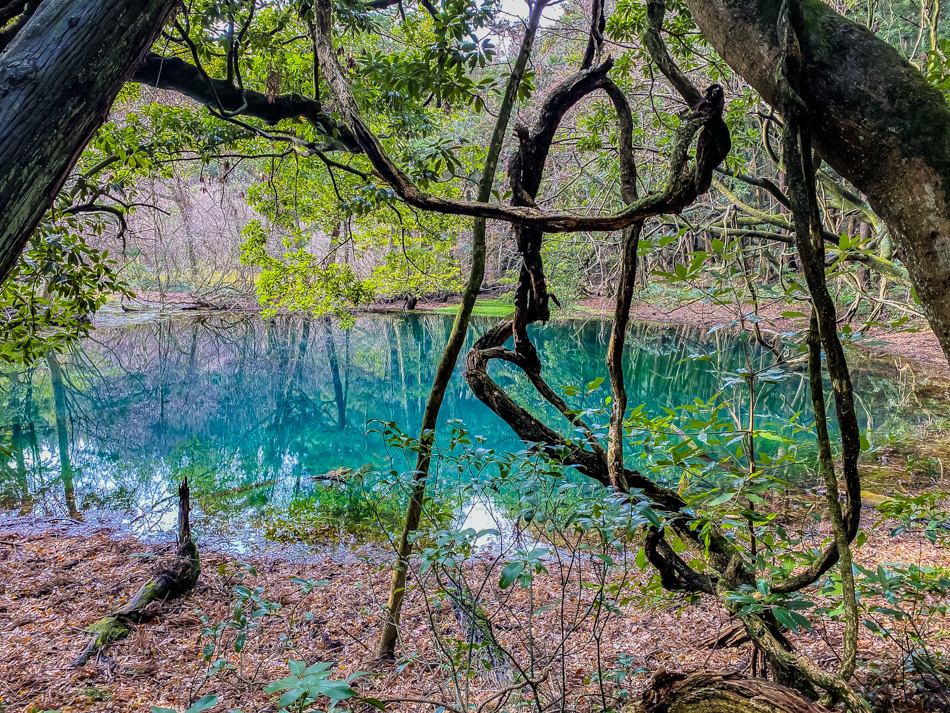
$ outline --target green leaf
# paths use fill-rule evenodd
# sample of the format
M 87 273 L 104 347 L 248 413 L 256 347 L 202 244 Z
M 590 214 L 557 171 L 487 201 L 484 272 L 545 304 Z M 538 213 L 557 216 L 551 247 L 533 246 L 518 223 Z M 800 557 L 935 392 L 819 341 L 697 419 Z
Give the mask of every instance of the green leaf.
M 709 502 L 708 505 L 711 507 L 720 505 L 730 500 L 734 497 L 735 493 L 730 492 L 726 492 L 721 494 Z
M 811 630 L 811 623 L 807 618 L 796 612 L 782 608 L 774 607 L 772 611 L 778 621 L 798 634 L 800 628 L 807 630 Z
M 218 695 L 206 695 L 201 698 L 184 713 L 200 713 L 211 708 L 217 704 L 219 697 Z
M 500 588 L 505 589 L 512 585 L 524 570 L 525 566 L 524 562 L 511 562 L 502 570 L 499 582 Z
M 304 695 L 305 691 L 301 688 L 295 688 L 285 692 L 279 699 L 277 705 L 280 709 L 286 707 Z
M 265 686 L 264 691 L 267 693 L 273 693 L 299 685 L 300 678 L 293 676 L 269 683 Z
M 356 696 L 357 692 L 353 689 L 344 681 L 325 680 L 320 682 L 315 691 L 333 700 L 344 700 Z
M 604 377 L 599 377 L 587 384 L 586 391 L 590 392 L 595 390 L 601 386 L 605 380 Z
M 656 512 L 651 507 L 642 507 L 641 512 L 647 521 L 654 527 L 658 529 L 662 527 L 662 522 Z

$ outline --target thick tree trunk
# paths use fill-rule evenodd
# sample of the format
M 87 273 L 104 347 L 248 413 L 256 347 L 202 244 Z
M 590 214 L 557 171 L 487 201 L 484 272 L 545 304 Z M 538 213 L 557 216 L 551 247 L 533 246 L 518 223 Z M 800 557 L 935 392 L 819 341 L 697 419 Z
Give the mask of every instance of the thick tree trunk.
M 6 278 L 39 220 L 50 205 L 92 135 L 106 117 L 117 94 L 162 27 L 178 0 L 45 0 L 0 56 L 0 195 L 0 282 Z
M 883 218 L 904 252 L 909 273 L 934 332 L 950 359 L 950 129 L 950 108 L 940 93 L 893 48 L 864 27 L 843 18 L 821 0 L 802 0 L 805 24 L 802 38 L 801 95 L 812 119 L 812 140 L 821 157 L 865 194 L 874 210 Z M 781 0 L 688 0 L 688 5 L 702 33 L 719 54 L 774 107 L 781 109 L 781 98 L 774 71 L 781 52 L 776 27 Z
M 657 674 L 643 698 L 643 707 L 646 713 L 828 713 L 827 709 L 804 698 L 795 691 L 765 679 L 744 677 L 736 673 L 695 673 L 688 675 L 661 671 Z

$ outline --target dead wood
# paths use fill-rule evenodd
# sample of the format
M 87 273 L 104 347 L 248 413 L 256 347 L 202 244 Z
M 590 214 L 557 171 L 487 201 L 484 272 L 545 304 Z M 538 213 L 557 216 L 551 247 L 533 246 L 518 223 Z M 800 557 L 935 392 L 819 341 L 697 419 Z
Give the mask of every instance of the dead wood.
M 85 629 L 94 635 L 83 651 L 72 664 L 73 668 L 82 666 L 92 658 L 99 655 L 111 643 L 127 637 L 131 631 L 131 626 L 147 619 L 154 612 L 153 603 L 161 603 L 181 596 L 193 588 L 200 574 L 200 559 L 190 531 L 190 491 L 186 479 L 179 488 L 179 503 L 177 549 L 172 563 L 141 587 L 129 603 Z
M 828 709 L 806 699 L 794 690 L 762 678 L 747 678 L 736 672 L 719 673 L 701 672 L 689 674 L 670 672 L 660 669 L 641 700 L 646 713 L 828 713 Z

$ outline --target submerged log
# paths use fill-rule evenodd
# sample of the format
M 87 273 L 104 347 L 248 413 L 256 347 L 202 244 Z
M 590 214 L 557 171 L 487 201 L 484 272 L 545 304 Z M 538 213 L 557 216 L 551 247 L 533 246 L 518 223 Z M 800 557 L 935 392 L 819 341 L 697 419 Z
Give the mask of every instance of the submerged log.
M 762 678 L 747 678 L 736 672 L 719 673 L 701 672 L 689 674 L 670 672 L 660 669 L 641 700 L 646 713 L 829 713 L 827 708 L 808 700 L 792 689 Z
M 172 563 L 143 585 L 128 604 L 85 629 L 94 635 L 78 658 L 73 662 L 72 667 L 80 667 L 99 654 L 110 644 L 128 636 L 132 626 L 146 619 L 145 609 L 153 602 L 162 602 L 179 597 L 193 588 L 200 574 L 200 563 L 198 551 L 192 539 L 190 527 L 190 491 L 186 478 L 179 489 L 179 500 L 177 550 Z

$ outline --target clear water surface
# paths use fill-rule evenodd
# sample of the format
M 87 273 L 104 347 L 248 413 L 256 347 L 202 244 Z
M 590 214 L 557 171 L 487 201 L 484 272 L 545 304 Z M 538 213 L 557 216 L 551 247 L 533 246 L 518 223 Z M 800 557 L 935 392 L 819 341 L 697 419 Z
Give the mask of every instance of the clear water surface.
M 325 532 L 347 530 L 347 517 L 373 528 L 372 518 L 358 512 L 359 498 L 320 476 L 346 469 L 409 469 L 407 458 L 395 459 L 371 421 L 398 422 L 407 433 L 416 435 L 437 362 L 451 327 L 451 317 L 431 314 L 365 316 L 345 332 L 328 322 L 287 317 L 271 319 L 232 314 L 160 318 L 100 327 L 76 350 L 60 358 L 60 379 L 42 362 L 29 373 L 0 375 L 0 427 L 13 436 L 13 449 L 0 460 L 0 493 L 9 518 L 23 513 L 106 518 L 140 534 L 162 536 L 174 523 L 173 485 L 186 475 L 194 486 L 203 536 L 231 550 L 260 549 L 268 538 L 294 539 L 291 513 L 312 516 Z M 643 404 L 652 413 L 710 397 L 751 358 L 763 365 L 768 357 L 724 333 L 640 324 L 632 327 L 625 356 L 629 405 Z M 610 325 L 603 320 L 555 322 L 533 331 L 547 381 L 576 408 L 601 407 L 609 391 L 606 383 L 585 395 L 587 385 L 606 375 L 605 360 Z M 902 418 L 907 388 L 897 371 L 857 356 L 853 362 L 862 426 L 874 432 Z M 459 419 L 491 448 L 517 450 L 523 447 L 507 426 L 471 394 L 458 368 L 447 393 L 440 420 Z M 810 401 L 801 368 L 784 367 L 787 378 L 762 388 L 758 408 L 763 418 L 785 418 L 798 411 L 809 421 Z M 492 365 L 493 377 L 524 405 L 555 425 L 559 420 L 516 369 Z M 473 333 L 483 333 L 495 320 L 475 319 Z M 398 520 L 399 498 L 395 496 L 391 515 Z M 469 512 L 486 515 L 484 502 Z

